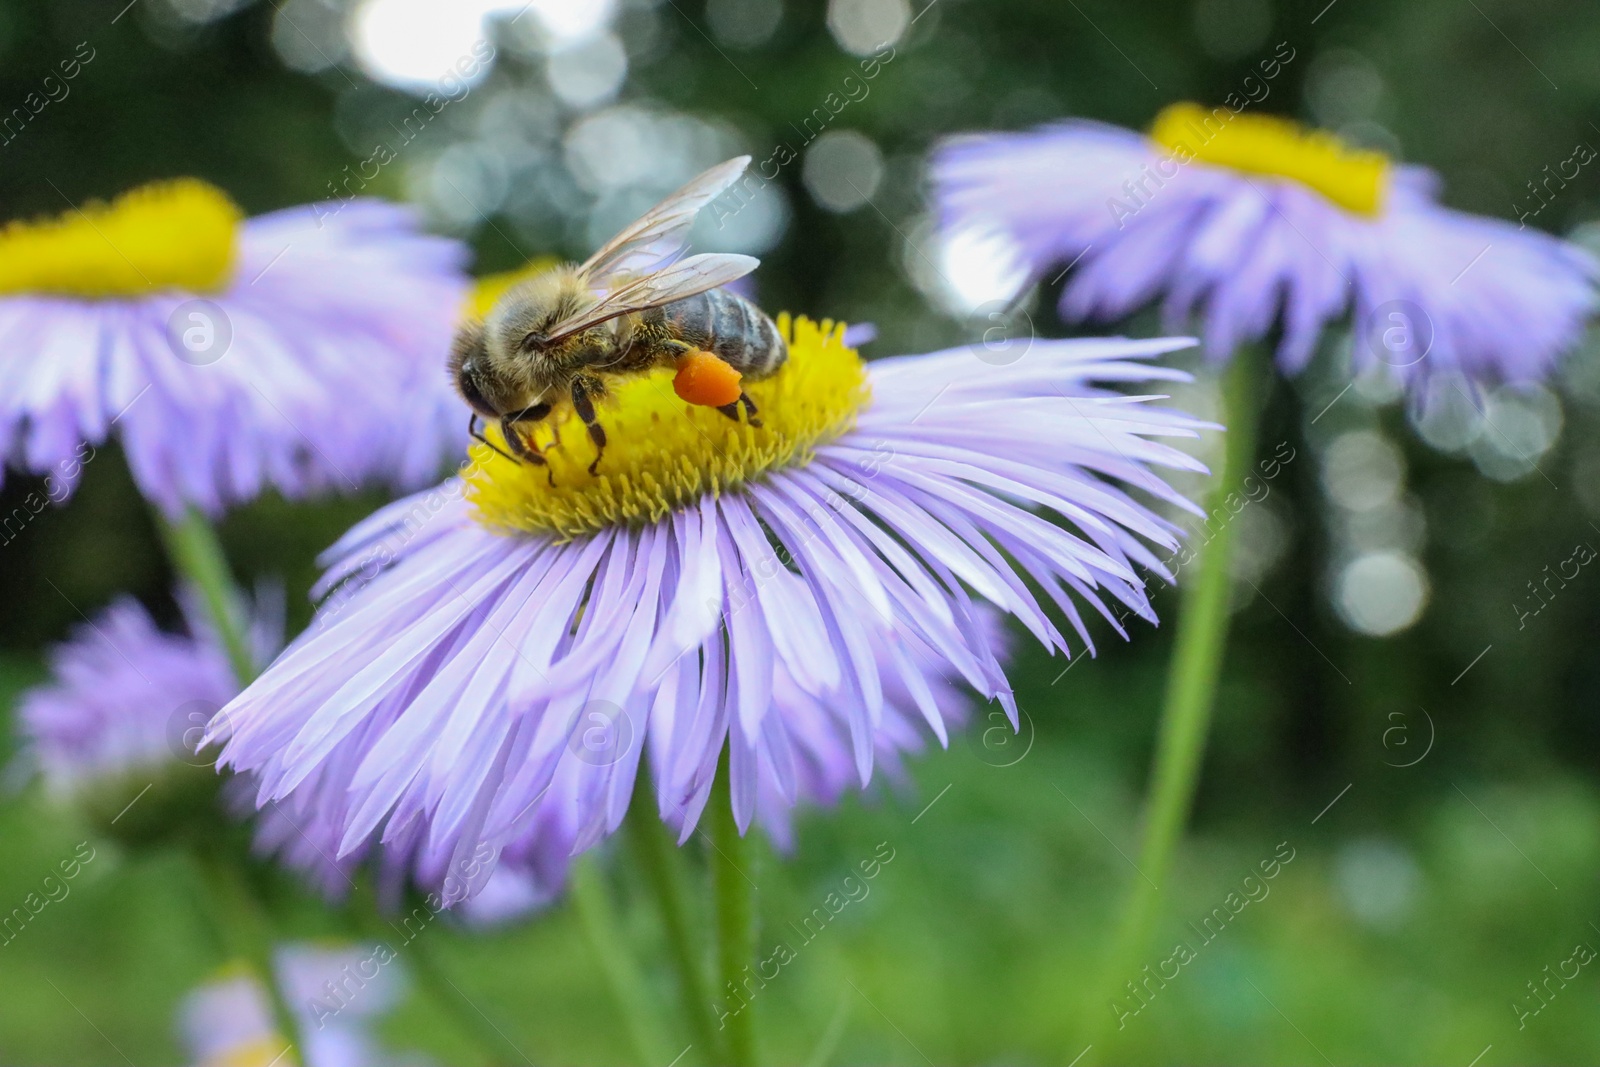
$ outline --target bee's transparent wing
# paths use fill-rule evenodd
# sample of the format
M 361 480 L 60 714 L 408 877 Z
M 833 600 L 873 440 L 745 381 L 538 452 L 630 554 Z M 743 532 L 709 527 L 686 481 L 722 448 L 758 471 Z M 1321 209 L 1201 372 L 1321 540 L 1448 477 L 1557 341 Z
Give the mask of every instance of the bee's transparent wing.
M 621 315 L 656 307 L 722 286 L 751 272 L 760 262 L 755 257 L 724 253 L 708 253 L 688 257 L 652 274 L 625 282 L 605 295 L 594 305 L 576 317 L 561 321 L 552 327 L 549 340 L 554 341 L 589 328 Z
M 681 254 L 687 243 L 687 236 L 698 213 L 739 178 L 748 166 L 751 156 L 745 155 L 728 160 L 700 174 L 626 227 L 591 256 L 579 269 L 595 289 L 617 288 L 619 276 L 636 276 L 653 272 Z

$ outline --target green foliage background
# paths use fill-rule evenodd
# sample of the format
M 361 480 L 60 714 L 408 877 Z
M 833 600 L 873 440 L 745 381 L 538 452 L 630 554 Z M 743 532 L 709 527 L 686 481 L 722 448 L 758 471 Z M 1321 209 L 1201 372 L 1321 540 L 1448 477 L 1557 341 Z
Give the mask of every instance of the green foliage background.
M 1512 606 L 1527 581 L 1598 532 L 1584 501 L 1600 499 L 1594 351 L 1583 352 L 1564 383 L 1565 429 L 1538 474 L 1504 485 L 1415 441 L 1398 406 L 1339 408 L 1308 432 L 1308 420 L 1337 390 L 1336 359 L 1272 396 L 1262 441 L 1290 440 L 1303 455 L 1276 490 L 1292 519 L 1288 555 L 1239 613 L 1191 837 L 1180 860 L 1162 941 L 1218 906 L 1247 870 L 1287 840 L 1296 853 L 1264 901 L 1250 906 L 1115 1039 L 1080 1062 L 1591 1062 L 1600 1057 L 1600 981 L 1587 969 L 1521 1030 L 1511 1004 L 1581 941 L 1600 946 L 1600 714 L 1600 580 L 1589 574 L 1524 631 Z M 1088 1042 L 1082 1022 L 1115 906 L 1125 895 L 1170 635 L 1141 625 L 1128 645 L 1103 632 L 1100 656 L 1071 670 L 1024 645 L 1014 677 L 1032 729 L 1001 757 L 964 737 L 914 763 L 909 780 L 801 822 L 793 855 L 765 854 L 758 872 L 764 941 L 813 907 L 882 841 L 896 860 L 757 1000 L 768 1060 L 787 1063 L 1072 1063 Z M 1451 205 L 1508 218 L 1527 181 L 1600 134 L 1600 13 L 1586 0 L 1277 1 L 1264 46 L 1219 60 L 1214 40 L 1229 33 L 1227 1 L 935 0 L 848 122 L 882 147 L 889 170 L 872 206 L 841 217 L 816 207 L 791 166 L 781 177 L 795 216 L 760 275 L 766 304 L 880 325 L 879 353 L 925 350 L 971 337 L 967 326 L 933 312 L 902 271 L 905 234 L 925 205 L 920 161 L 939 135 L 1081 115 L 1139 127 L 1174 99 L 1220 99 L 1281 39 L 1297 50 L 1266 107 L 1305 118 L 1319 56 L 1359 54 L 1385 85 L 1377 119 L 1404 158 L 1439 170 Z M 206 26 L 183 25 L 152 0 L 0 3 L 0 110 L 19 102 L 82 40 L 97 52 L 70 91 L 0 150 L 0 212 L 28 217 L 168 174 L 193 173 L 229 189 L 252 213 L 318 198 L 355 155 L 336 131 L 352 93 L 374 106 L 411 106 L 347 67 L 308 77 L 285 70 L 269 43 L 275 5 L 257 2 Z M 176 1063 L 173 1006 L 222 962 L 198 918 L 186 868 L 97 842 L 97 860 L 0 955 L 0 1060 L 9 1063 Z M 42 650 L 124 589 L 173 618 L 169 574 L 147 514 L 113 448 L 102 451 L 70 505 L 45 512 L 0 549 L 0 708 L 43 675 Z M 1312 458 L 1317 434 L 1370 423 L 1405 443 L 1411 484 L 1426 510 L 1432 605 L 1418 626 L 1385 641 L 1353 636 L 1327 606 L 1327 517 Z M 624 95 L 730 123 L 757 153 L 854 65 L 828 35 L 821 5 L 791 2 L 768 43 L 733 55 L 759 91 L 711 48 L 699 3 L 673 1 L 620 19 L 652 19 L 656 44 L 635 60 Z M 494 935 L 430 931 L 453 980 L 536 1062 L 625 1062 L 631 1050 L 570 908 L 560 904 L 529 924 Z M 301 623 L 314 554 L 381 500 L 374 496 L 304 506 L 266 499 L 229 515 L 222 536 L 244 580 L 281 575 Z M 90 832 L 20 783 L 0 799 L 0 910 L 19 901 Z M 625 864 L 608 867 L 624 924 L 668 1019 L 663 1065 L 687 1042 L 671 1021 L 660 940 Z M 437 1008 L 416 997 L 383 1026 L 387 1042 L 451 1063 L 478 1057 Z M 482 226 L 474 235 L 485 271 L 532 253 L 585 251 L 580 229 Z M 1600 178 L 1586 171 L 1536 223 L 1561 233 L 1600 215 Z M 338 920 L 285 884 L 280 901 L 299 935 L 337 936 Z M 10 514 L 35 484 L 7 476 L 0 514 Z M 1424 708 L 1437 736 L 1425 760 L 1400 768 L 1426 741 Z M 1401 756 L 1387 731 L 1400 722 L 1415 734 Z M 384 172 L 379 190 L 401 197 L 398 172 Z M 1364 908 L 1363 892 L 1404 906 Z M 509 56 L 491 77 L 519 75 Z

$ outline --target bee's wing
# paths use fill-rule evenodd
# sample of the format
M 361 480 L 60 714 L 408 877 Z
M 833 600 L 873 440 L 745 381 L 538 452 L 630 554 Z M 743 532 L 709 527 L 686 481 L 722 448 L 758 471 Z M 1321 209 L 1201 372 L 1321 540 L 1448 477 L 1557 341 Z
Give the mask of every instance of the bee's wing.
M 723 253 L 709 253 L 691 256 L 651 274 L 624 282 L 578 316 L 559 322 L 552 327 L 549 340 L 558 340 L 624 314 L 656 307 L 724 285 L 747 274 L 758 266 L 759 260 L 751 256 Z
M 626 227 L 591 256 L 579 269 L 596 289 L 616 288 L 614 283 L 617 275 L 637 275 L 649 273 L 681 254 L 687 242 L 687 235 L 698 212 L 735 182 L 745 170 L 752 157 L 745 155 L 728 160 L 700 174 Z

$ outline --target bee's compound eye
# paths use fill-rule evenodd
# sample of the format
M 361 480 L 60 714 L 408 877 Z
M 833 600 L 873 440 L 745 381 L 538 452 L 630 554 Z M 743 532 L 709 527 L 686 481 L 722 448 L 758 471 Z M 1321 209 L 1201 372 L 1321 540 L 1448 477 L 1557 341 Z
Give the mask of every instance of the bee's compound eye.
M 480 386 L 477 368 L 472 360 L 466 360 L 460 367 L 456 384 L 463 398 L 476 411 L 488 419 L 499 418 L 499 412 L 489 403 Z

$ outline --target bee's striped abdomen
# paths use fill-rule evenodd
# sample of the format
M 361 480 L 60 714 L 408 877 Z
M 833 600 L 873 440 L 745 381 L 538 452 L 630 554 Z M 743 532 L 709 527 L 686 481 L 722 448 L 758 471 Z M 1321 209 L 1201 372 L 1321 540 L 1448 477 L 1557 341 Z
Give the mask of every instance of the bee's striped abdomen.
M 748 301 L 725 289 L 718 288 L 668 304 L 661 309 L 664 324 L 676 338 L 717 355 L 751 380 L 759 380 L 776 372 L 787 359 L 787 346 L 770 317 Z

